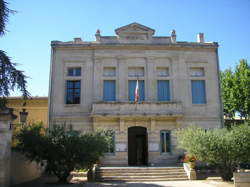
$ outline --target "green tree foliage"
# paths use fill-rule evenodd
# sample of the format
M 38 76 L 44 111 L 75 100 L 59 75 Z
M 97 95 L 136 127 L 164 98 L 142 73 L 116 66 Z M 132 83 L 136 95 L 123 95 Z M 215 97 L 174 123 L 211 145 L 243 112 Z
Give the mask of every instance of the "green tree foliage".
M 66 130 L 64 126 L 53 125 L 51 129 L 46 130 L 40 125 L 34 125 L 30 126 L 24 127 L 21 130 L 19 135 L 17 136 L 18 140 L 17 150 L 18 150 L 25 155 L 32 161 L 35 161 L 41 164 L 45 164 L 47 172 L 53 174 L 59 178 L 59 182 L 67 183 L 67 178 L 72 170 L 76 169 L 80 169 L 84 168 L 89 169 L 95 164 L 107 149 L 108 144 L 106 138 L 105 133 L 100 131 L 92 133 L 87 133 L 82 135 L 76 131 L 70 130 Z
M 235 97 L 237 98 L 236 111 L 239 112 L 240 116 L 248 120 L 250 116 L 250 66 L 247 61 L 246 59 L 242 59 L 241 61 L 240 59 L 240 64 L 236 66 L 235 73 L 235 80 L 234 78 L 235 84 Z
M 27 82 L 26 79 L 27 78 L 23 73 L 22 71 L 18 70 L 15 68 L 16 64 L 11 62 L 11 60 L 4 51 L 0 50 L 0 108 L 4 108 L 6 105 L 6 101 L 5 97 L 9 95 L 11 90 L 17 89 L 21 91 L 24 97 L 27 97 L 29 94 L 26 87 Z M 7 4 L 4 0 L 0 0 L 0 36 L 4 35 L 6 30 L 6 24 L 8 20 L 9 14 L 15 12 L 12 10 L 8 9 Z
M 224 115 L 232 119 L 235 117 L 236 112 L 243 118 L 247 120 L 249 120 L 250 114 L 250 66 L 247 61 L 246 59 L 241 59 L 239 64 L 235 67 L 235 71 L 230 70 L 232 69 L 227 69 L 223 72 L 221 72 L 221 80 L 222 94 L 222 98 L 224 106 Z
M 191 127 L 177 130 L 176 133 L 178 141 L 180 147 L 186 150 L 187 155 L 196 157 L 199 160 L 216 166 L 220 170 L 221 176 L 223 180 L 228 181 L 232 179 L 233 173 L 240 164 L 245 163 L 250 163 L 250 126 L 246 124 L 242 125 L 234 126 L 229 130 L 225 129 L 216 129 L 206 130 L 201 128 Z

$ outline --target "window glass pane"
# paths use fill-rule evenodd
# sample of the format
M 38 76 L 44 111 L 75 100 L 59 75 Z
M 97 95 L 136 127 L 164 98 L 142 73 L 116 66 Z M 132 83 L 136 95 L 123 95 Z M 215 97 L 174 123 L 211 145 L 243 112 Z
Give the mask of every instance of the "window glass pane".
M 77 68 L 68 68 L 68 72 L 67 75 L 70 76 L 81 76 L 81 68 L 79 67 L 75 67 Z
M 80 104 L 80 100 L 81 88 L 80 90 L 81 81 L 79 80 L 67 80 L 66 85 L 66 104 Z
M 169 69 L 166 67 L 158 67 L 157 70 L 157 76 L 160 77 L 165 77 L 169 76 Z
M 206 104 L 206 96 L 205 85 L 205 81 L 203 80 L 193 80 L 191 81 L 192 91 L 192 103 L 195 104 Z
M 112 77 L 112 76 L 116 76 L 116 68 L 114 67 L 104 67 L 103 76 Z
M 68 71 L 68 76 L 73 76 L 73 68 L 69 68 Z
M 144 68 L 142 67 L 132 67 L 134 68 L 130 67 L 132 68 L 128 68 L 128 76 L 131 77 L 143 77 L 144 75 Z
M 108 149 L 105 151 L 108 153 L 114 153 L 115 149 L 115 132 L 112 130 L 108 130 L 105 132 L 106 134 L 108 145 Z
M 135 80 L 130 80 L 129 83 L 129 101 L 135 101 L 135 95 L 136 83 L 137 81 Z M 145 93 L 144 80 L 139 80 L 138 82 L 139 84 L 139 101 L 144 101 L 145 99 Z
M 169 152 L 171 151 L 170 146 L 171 146 L 170 137 L 170 132 L 168 131 L 161 131 L 160 135 L 161 147 L 161 152 Z
M 160 138 L 161 144 L 161 152 L 164 152 L 164 134 L 165 133 L 161 132 L 161 140 Z
M 81 76 L 81 68 L 76 68 L 75 71 L 75 76 Z
M 116 99 L 116 89 L 115 80 L 104 80 L 103 89 L 103 100 L 106 101 L 115 101 Z
M 169 84 L 169 80 L 158 80 L 157 83 L 158 101 L 170 101 L 170 91 Z
M 190 68 L 190 76 L 193 77 L 203 77 L 204 75 L 204 68 Z

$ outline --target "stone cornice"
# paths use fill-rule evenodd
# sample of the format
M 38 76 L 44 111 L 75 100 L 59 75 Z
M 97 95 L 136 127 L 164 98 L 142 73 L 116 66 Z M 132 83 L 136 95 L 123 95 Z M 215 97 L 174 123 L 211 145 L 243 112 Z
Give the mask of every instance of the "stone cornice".
M 77 49 L 81 48 L 88 49 L 122 49 L 126 48 L 127 49 L 135 49 L 133 48 L 140 49 L 183 49 L 193 48 L 210 49 L 215 49 L 219 47 L 218 43 L 216 42 L 207 43 L 187 42 L 167 43 L 168 44 L 152 43 L 132 43 L 134 44 L 128 43 L 104 43 L 88 42 L 76 43 L 72 42 L 68 42 L 52 41 L 50 45 L 54 48 L 68 48 Z

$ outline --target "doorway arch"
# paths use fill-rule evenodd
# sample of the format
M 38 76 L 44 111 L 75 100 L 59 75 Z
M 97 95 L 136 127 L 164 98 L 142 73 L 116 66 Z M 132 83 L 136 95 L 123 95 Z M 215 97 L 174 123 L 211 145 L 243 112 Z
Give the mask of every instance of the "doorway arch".
M 143 127 L 135 126 L 136 127 L 132 127 L 128 128 L 128 165 L 131 166 L 144 166 L 148 164 L 148 145 L 147 128 Z

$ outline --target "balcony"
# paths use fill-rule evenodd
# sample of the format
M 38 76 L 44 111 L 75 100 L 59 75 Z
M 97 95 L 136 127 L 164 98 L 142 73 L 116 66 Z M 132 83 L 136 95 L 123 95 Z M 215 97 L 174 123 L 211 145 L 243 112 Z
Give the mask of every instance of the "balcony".
M 136 116 L 155 117 L 157 116 L 162 117 L 179 117 L 183 116 L 182 104 L 179 102 L 145 102 L 137 104 L 133 103 L 125 102 L 102 102 L 98 103 L 94 103 L 92 106 L 92 111 L 91 116 L 94 117 L 98 117 L 104 116 L 109 117 L 131 117 Z

